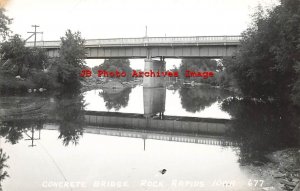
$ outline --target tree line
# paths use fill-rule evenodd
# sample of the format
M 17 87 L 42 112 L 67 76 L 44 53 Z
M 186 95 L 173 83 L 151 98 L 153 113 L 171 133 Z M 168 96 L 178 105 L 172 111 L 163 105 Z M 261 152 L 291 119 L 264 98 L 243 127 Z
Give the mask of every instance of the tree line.
M 279 99 L 288 101 L 292 101 L 296 104 L 300 105 L 300 24 L 300 0 L 280 0 L 281 4 L 271 9 L 264 11 L 262 7 L 259 7 L 253 17 L 251 26 L 247 30 L 242 33 L 241 45 L 239 51 L 235 54 L 234 58 L 230 58 L 224 59 L 224 65 L 228 72 L 232 74 L 239 88 L 245 97 L 249 97 L 263 99 Z
M 12 93 L 17 92 L 23 92 L 29 89 L 36 89 L 59 90 L 65 91 L 74 90 L 79 90 L 81 86 L 79 73 L 85 65 L 85 54 L 84 45 L 85 41 L 81 36 L 80 32 L 73 32 L 69 30 L 66 31 L 65 36 L 61 37 L 61 42 L 59 52 L 59 57 L 55 58 L 49 58 L 45 50 L 40 47 L 29 47 L 25 46 L 26 42 L 22 39 L 20 35 L 16 34 L 11 35 L 12 31 L 10 31 L 9 26 L 12 20 L 5 15 L 5 10 L 0 8 L 0 35 L 2 39 L 0 50 L 1 57 L 0 64 L 0 91 Z
M 268 10 L 258 7 L 256 12 L 252 17 L 252 22 L 248 28 L 242 33 L 242 40 L 238 50 L 233 57 L 225 58 L 219 61 L 207 59 L 183 59 L 179 68 L 174 67 L 171 71 L 177 71 L 182 75 L 187 70 L 192 70 L 215 71 L 215 78 L 204 79 L 200 78 L 189 78 L 192 80 L 224 87 L 237 87 L 244 97 L 263 99 L 263 100 L 278 99 L 292 101 L 296 104 L 300 104 L 300 29 L 299 25 L 300 21 L 300 0 L 281 0 L 280 4 Z M 61 38 L 61 45 L 58 59 L 49 59 L 43 49 L 25 47 L 25 43 L 18 34 L 7 39 L 9 32 L 8 26 L 12 19 L 5 16 L 3 8 L 0 11 L 0 35 L 3 40 L 0 50 L 1 55 L 0 70 L 1 74 L 0 81 L 0 89 L 6 86 L 13 86 L 14 82 L 7 85 L 8 78 L 13 82 L 16 76 L 22 79 L 27 79 L 17 84 L 26 87 L 28 82 L 51 89 L 62 88 L 69 88 L 76 89 L 80 88 L 80 80 L 79 74 L 85 63 L 84 42 L 79 32 L 73 33 L 69 30 L 66 32 L 65 36 Z M 129 60 L 106 60 L 99 66 L 92 69 L 99 70 L 115 71 L 117 69 L 131 73 Z
M 203 59 L 183 59 L 179 68 L 175 68 L 172 70 L 179 70 L 181 74 L 186 70 L 210 70 L 216 72 L 215 78 L 207 80 L 192 78 L 188 80 L 200 81 L 214 85 L 218 85 L 224 87 L 237 87 L 245 98 L 255 98 L 263 100 L 269 100 L 276 99 L 294 103 L 300 105 L 300 21 L 300 0 L 281 0 L 280 4 L 268 10 L 264 10 L 260 5 L 252 16 L 252 22 L 248 28 L 242 33 L 242 40 L 238 50 L 233 57 L 224 58 L 220 61 Z

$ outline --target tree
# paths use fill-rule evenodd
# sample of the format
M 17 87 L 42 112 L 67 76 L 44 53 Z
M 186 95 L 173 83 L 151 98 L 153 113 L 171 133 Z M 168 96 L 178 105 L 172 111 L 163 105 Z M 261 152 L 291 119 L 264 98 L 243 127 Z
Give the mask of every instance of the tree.
M 224 91 L 222 91 L 219 89 L 212 88 L 203 86 L 204 87 L 200 87 L 186 88 L 182 87 L 179 91 L 180 98 L 181 100 L 181 104 L 184 109 L 189 112 L 195 113 L 205 109 L 205 108 L 210 106 L 215 102 L 222 100 L 227 97 L 231 95 L 229 94 L 228 94 Z
M 241 46 L 234 59 L 227 63 L 226 67 L 234 76 L 240 89 L 245 96 L 261 98 L 265 99 L 270 98 L 289 99 L 293 89 L 297 89 L 294 85 L 300 73 L 295 70 L 295 66 L 299 61 L 300 57 L 299 46 L 300 38 L 299 40 L 300 29 L 299 25 L 300 21 L 300 1 L 290 0 L 281 0 L 281 4 L 271 10 L 264 12 L 260 7 L 253 17 L 253 23 L 242 35 Z
M 233 120 L 231 120 L 228 124 L 230 131 L 227 132 L 227 137 L 238 145 L 239 149 L 239 161 L 242 165 L 261 160 L 265 158 L 266 153 L 278 150 L 294 147 L 296 148 L 300 146 L 300 142 L 299 138 L 300 130 L 299 128 L 300 122 L 299 116 L 300 112 L 297 108 L 280 101 L 282 100 L 274 101 L 262 101 L 246 99 L 232 98 L 228 98 L 222 102 L 221 109 L 229 113 Z
M 66 34 L 65 32 L 65 37 L 61 37 L 61 44 L 59 54 L 59 58 L 56 63 L 56 67 L 58 74 L 58 82 L 62 84 L 64 88 L 71 89 L 79 89 L 81 85 L 80 82 L 81 79 L 79 74 L 85 64 L 85 58 L 86 58 L 84 45 L 85 41 L 81 36 L 81 33 L 79 32 L 72 33 L 71 30 L 67 30 Z
M 8 173 L 6 173 L 8 172 L 3 170 L 8 167 L 6 164 L 6 163 L 9 158 L 6 153 L 5 154 L 1 148 L 0 150 L 0 190 L 1 188 L 1 182 L 7 177 L 9 177 Z
M 4 14 L 5 13 L 5 9 L 4 8 L 0 8 L 0 35 L 2 39 L 1 40 L 1 41 L 7 39 L 5 38 L 9 35 L 10 31 L 8 25 L 11 24 L 12 19 L 11 19 Z
M 296 105 L 300 105 L 300 78 L 298 77 L 298 78 L 293 87 L 292 94 L 292 100 Z M 300 74 L 300 64 L 299 61 L 295 67 L 297 75 L 299 76 Z
M 105 103 L 106 108 L 109 110 L 110 110 L 113 108 L 117 111 L 119 111 L 122 107 L 126 107 L 128 105 L 129 97 L 129 96 L 131 92 L 131 88 L 125 88 L 125 89 L 119 92 L 110 92 L 106 90 L 102 91 L 104 92 L 99 93 L 99 97 L 100 95 L 103 99 Z
M 203 79 L 199 77 L 185 77 L 185 74 L 187 70 L 195 72 L 212 71 L 214 72 L 217 71 L 218 67 L 218 63 L 216 60 L 208 59 L 182 59 L 182 61 L 179 68 L 179 73 L 181 78 L 188 78 L 191 80 L 199 82 L 210 83 L 211 81 L 211 79 Z
M 58 119 L 59 131 L 60 133 L 58 138 L 63 140 L 63 145 L 67 146 L 71 143 L 75 145 L 77 145 L 78 144 L 80 139 L 83 135 L 84 128 L 84 110 L 85 104 L 83 99 L 83 95 L 80 94 L 80 92 L 67 92 L 69 93 L 64 93 L 56 97 L 56 106 L 52 114 L 54 117 Z
M 131 72 L 132 74 L 132 69 L 130 66 L 130 61 L 127 59 L 106 59 L 102 64 L 93 68 L 93 72 L 96 73 L 97 73 L 98 70 L 104 70 L 108 72 L 113 72 L 117 71 L 122 72 L 123 70 L 126 74 L 126 77 L 120 77 L 119 79 L 124 81 L 128 81 L 132 79 Z
M 11 71 L 10 72 L 14 75 L 19 75 L 25 77 L 33 70 L 37 70 L 40 71 L 44 69 L 46 63 L 48 58 L 46 53 L 44 49 L 38 48 L 33 48 L 25 47 L 25 41 L 23 41 L 19 35 L 15 35 L 10 39 L 2 44 L 2 48 L 1 46 L 0 52 L 2 55 L 2 59 L 4 62 L 2 69 L 6 69 Z
M 0 52 L 2 55 L 2 60 L 7 61 L 7 60 L 11 60 L 10 65 L 11 70 L 13 70 L 16 68 L 15 74 L 17 75 L 21 75 L 23 70 L 25 57 L 28 50 L 25 46 L 25 42 L 23 41 L 19 35 L 14 35 L 10 40 L 3 43 L 1 48 Z

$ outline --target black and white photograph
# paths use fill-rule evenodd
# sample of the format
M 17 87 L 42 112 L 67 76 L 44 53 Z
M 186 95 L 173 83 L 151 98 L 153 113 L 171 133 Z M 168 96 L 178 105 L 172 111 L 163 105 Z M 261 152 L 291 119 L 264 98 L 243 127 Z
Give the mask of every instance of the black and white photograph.
M 0 191 L 221 191 L 300 191 L 300 0 L 0 0 Z

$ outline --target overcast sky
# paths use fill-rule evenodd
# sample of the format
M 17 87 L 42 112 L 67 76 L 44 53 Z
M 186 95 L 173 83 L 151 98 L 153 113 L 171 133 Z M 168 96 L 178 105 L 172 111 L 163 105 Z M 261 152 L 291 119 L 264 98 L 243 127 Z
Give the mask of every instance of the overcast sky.
M 250 16 L 254 11 L 255 7 L 259 4 L 267 8 L 278 4 L 278 0 L 9 0 L 5 7 L 7 11 L 7 15 L 14 19 L 11 28 L 14 33 L 21 34 L 24 39 L 30 35 L 26 33 L 33 30 L 31 25 L 35 24 L 40 25 L 39 31 L 44 31 L 43 40 L 58 40 L 64 34 L 67 29 L 74 31 L 80 31 L 83 37 L 87 39 L 125 37 L 141 37 L 145 36 L 145 26 L 148 25 L 148 36 L 190 36 L 213 35 L 239 35 L 250 24 Z M 131 60 L 133 68 L 142 68 L 142 60 Z M 179 61 L 167 60 L 167 68 L 174 64 L 178 65 Z M 99 62 L 94 60 L 91 65 Z M 39 36 L 39 40 L 43 37 Z M 175 62 L 170 64 L 169 62 Z

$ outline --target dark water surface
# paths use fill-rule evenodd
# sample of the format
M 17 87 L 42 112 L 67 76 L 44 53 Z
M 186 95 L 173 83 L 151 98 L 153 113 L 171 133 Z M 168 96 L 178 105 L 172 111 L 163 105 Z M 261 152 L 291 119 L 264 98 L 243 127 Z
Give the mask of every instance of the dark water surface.
M 255 165 L 269 162 L 264 156 L 269 152 L 289 147 L 299 147 L 299 113 L 292 107 L 285 103 L 253 101 L 238 99 L 231 93 L 217 89 L 207 87 L 170 89 L 160 88 L 145 89 L 139 86 L 131 89 L 119 90 L 92 90 L 79 95 L 33 96 L 22 97 L 14 96 L 0 98 L 1 134 L 0 144 L 2 151 L 1 164 L 9 167 L 2 170 L 1 174 L 7 171 L 9 177 L 1 176 L 1 183 L 3 190 L 15 191 L 24 190 L 32 191 L 45 190 L 114 190 L 118 188 L 122 190 L 260 190 L 264 187 L 269 187 L 271 183 L 261 181 L 255 186 L 249 186 L 249 181 L 261 180 L 248 169 L 248 165 Z M 164 175 L 159 171 L 166 169 Z

